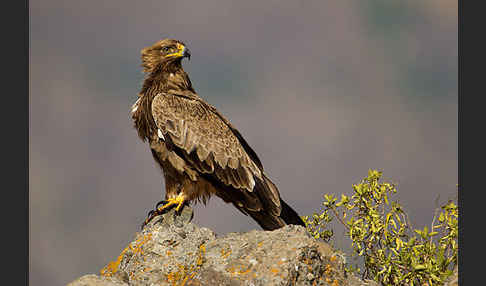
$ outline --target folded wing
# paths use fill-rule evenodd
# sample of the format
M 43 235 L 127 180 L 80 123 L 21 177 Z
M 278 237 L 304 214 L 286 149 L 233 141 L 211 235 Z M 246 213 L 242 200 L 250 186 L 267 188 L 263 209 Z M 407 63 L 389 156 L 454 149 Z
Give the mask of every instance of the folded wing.
M 257 191 L 260 200 L 265 200 L 264 205 L 270 205 L 273 213 L 280 213 L 280 199 L 277 188 L 268 179 L 263 172 L 263 168 L 257 156 L 238 132 L 215 108 L 196 97 L 174 94 L 158 94 L 152 102 L 152 114 L 156 124 L 164 139 L 171 142 L 183 155 L 185 160 L 200 173 L 208 174 L 226 186 L 230 186 L 243 192 L 252 192 Z

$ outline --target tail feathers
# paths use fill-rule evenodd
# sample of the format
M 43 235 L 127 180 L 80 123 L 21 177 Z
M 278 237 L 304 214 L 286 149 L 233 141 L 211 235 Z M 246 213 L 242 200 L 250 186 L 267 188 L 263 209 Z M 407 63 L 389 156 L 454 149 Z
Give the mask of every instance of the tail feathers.
M 268 212 L 264 211 L 250 211 L 246 210 L 246 214 L 247 213 L 265 230 L 274 230 L 290 224 L 295 225 L 300 225 L 306 227 L 303 221 L 297 213 L 287 204 L 282 200 L 280 201 L 282 207 L 280 215 L 276 216 Z
M 286 203 L 280 198 L 278 189 L 272 181 L 264 174 L 263 180 L 256 180 L 256 184 L 253 192 L 258 196 L 259 200 L 264 208 L 257 211 L 251 211 L 247 209 L 245 210 L 264 230 L 273 230 L 289 224 L 305 226 L 305 224 L 297 213 Z
M 219 184 L 224 191 L 215 193 L 226 202 L 231 203 L 240 211 L 244 214 L 250 216 L 265 230 L 275 230 L 289 224 L 306 226 L 295 210 L 294 210 L 280 198 L 279 191 L 273 182 L 264 175 L 263 180 L 255 180 L 256 185 L 253 192 L 246 192 L 223 185 L 212 177 L 208 176 L 208 180 L 217 185 Z
M 301 218 L 296 212 L 295 210 L 294 210 L 282 200 L 281 199 L 282 210 L 280 216 L 285 222 L 287 224 L 300 225 L 305 227 L 305 224 Z
M 265 230 L 274 230 L 282 227 L 286 225 L 285 221 L 281 218 L 277 216 L 274 216 L 266 212 L 262 211 L 247 211 L 248 214 Z

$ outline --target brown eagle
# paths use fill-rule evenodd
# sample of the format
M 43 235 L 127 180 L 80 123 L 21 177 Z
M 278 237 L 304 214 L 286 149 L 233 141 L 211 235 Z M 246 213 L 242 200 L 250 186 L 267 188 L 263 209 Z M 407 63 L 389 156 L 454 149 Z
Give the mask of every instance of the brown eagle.
M 149 213 L 144 225 L 155 216 L 174 206 L 179 211 L 182 206 L 192 201 L 201 201 L 205 204 L 212 194 L 216 195 L 226 202 L 231 203 L 245 215 L 250 215 L 264 230 L 273 230 L 288 224 L 304 225 L 303 221 L 295 211 L 281 199 L 278 189 L 265 173 L 261 161 L 236 128 L 220 113 L 212 106 L 204 101 L 195 91 L 187 74 L 180 63 L 184 57 L 190 58 L 189 49 L 180 41 L 172 39 L 163 39 L 141 51 L 142 65 L 145 77 L 138 99 L 132 107 L 131 114 L 139 137 L 150 144 L 150 149 L 155 160 L 160 166 L 164 175 L 166 190 L 165 200 L 158 203 L 154 211 Z

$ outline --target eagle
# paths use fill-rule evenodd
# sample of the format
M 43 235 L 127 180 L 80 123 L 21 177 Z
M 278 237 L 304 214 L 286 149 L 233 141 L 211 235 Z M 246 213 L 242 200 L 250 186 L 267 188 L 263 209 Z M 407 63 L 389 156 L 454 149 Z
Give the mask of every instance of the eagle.
M 154 160 L 161 168 L 165 183 L 165 199 L 159 202 L 149 214 L 142 227 L 155 217 L 174 207 L 179 211 L 185 204 L 201 202 L 205 204 L 213 194 L 225 201 L 232 204 L 242 213 L 251 217 L 265 230 L 273 230 L 291 224 L 304 226 L 302 219 L 289 205 L 282 200 L 277 187 L 268 177 L 258 156 L 236 128 L 215 108 L 198 95 L 194 89 L 188 75 L 184 70 L 181 63 L 183 58 L 190 59 L 191 53 L 183 42 L 173 39 L 163 39 L 141 50 L 142 65 L 145 76 L 137 101 L 132 105 L 131 114 L 135 128 L 141 140 L 148 143 Z

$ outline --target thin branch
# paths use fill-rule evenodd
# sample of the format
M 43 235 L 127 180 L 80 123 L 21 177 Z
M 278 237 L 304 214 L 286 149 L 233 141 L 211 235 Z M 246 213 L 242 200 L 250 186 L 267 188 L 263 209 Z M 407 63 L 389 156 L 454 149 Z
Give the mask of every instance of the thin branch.
M 336 208 L 331 208 L 331 209 L 338 220 L 345 226 L 348 231 L 350 230 L 350 228 L 341 218 L 338 213 L 335 209 Z

